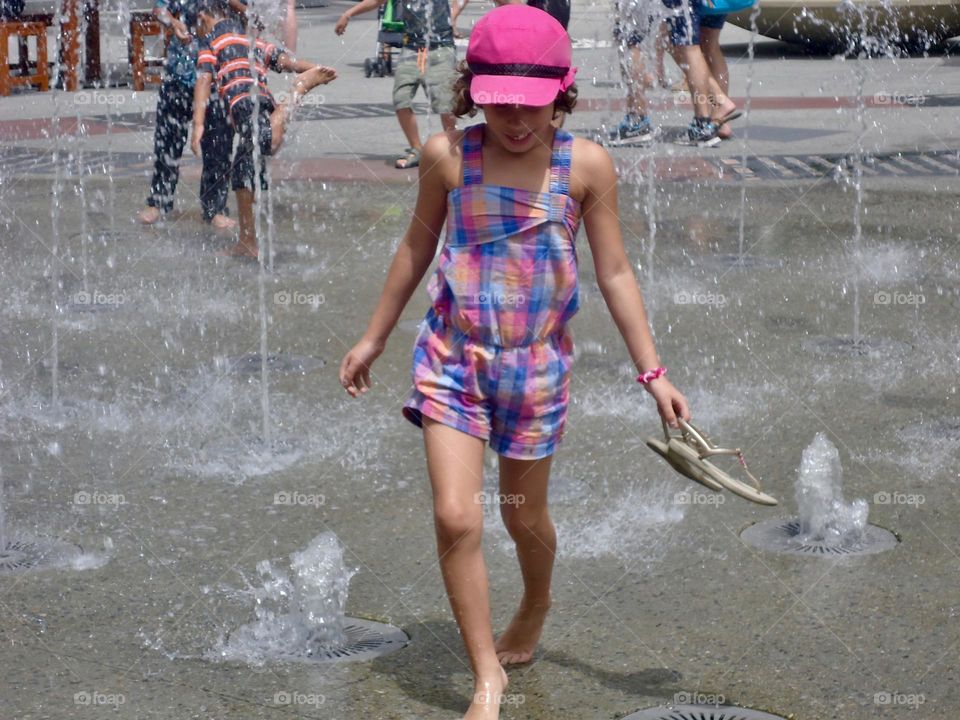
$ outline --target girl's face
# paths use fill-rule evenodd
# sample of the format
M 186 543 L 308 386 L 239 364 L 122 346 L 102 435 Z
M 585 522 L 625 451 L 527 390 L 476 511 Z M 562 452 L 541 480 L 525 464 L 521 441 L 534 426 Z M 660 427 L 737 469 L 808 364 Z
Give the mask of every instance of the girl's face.
M 516 153 L 524 153 L 541 144 L 546 144 L 551 130 L 550 124 L 554 114 L 554 104 L 543 106 L 532 106 L 512 104 L 486 104 L 480 106 L 484 113 L 488 131 L 493 134 L 495 140 L 506 150 Z

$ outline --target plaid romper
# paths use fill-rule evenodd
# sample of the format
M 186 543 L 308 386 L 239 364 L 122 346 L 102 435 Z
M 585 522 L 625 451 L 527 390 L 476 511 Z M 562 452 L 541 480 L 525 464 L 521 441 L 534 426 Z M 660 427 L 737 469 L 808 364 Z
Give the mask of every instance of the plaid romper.
M 573 135 L 557 129 L 553 140 L 549 192 L 535 192 L 483 183 L 482 154 L 483 124 L 468 128 L 463 138 L 463 183 L 448 194 L 447 233 L 436 271 L 427 288 L 432 302 L 414 345 L 412 392 L 403 409 L 404 417 L 421 427 L 423 415 L 468 434 L 489 441 L 492 450 L 511 458 L 534 459 L 550 456 L 561 438 L 567 413 L 570 369 L 573 361 L 573 339 L 565 325 L 579 308 L 575 239 L 580 223 L 580 204 L 568 195 Z

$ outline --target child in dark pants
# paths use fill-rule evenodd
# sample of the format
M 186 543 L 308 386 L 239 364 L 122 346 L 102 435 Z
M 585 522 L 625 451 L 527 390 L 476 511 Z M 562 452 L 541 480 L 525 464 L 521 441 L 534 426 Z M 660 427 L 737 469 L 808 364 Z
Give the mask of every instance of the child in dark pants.
M 156 0 L 155 14 L 160 22 L 173 28 L 174 34 L 168 49 L 163 80 L 158 97 L 154 148 L 155 163 L 149 196 L 145 207 L 137 215 L 143 224 L 153 224 L 173 208 L 175 192 L 179 177 L 179 162 L 186 142 L 189 125 L 193 113 L 195 70 L 198 42 L 191 34 L 196 24 L 196 0 Z M 227 122 L 225 110 L 219 98 L 214 98 L 210 103 L 202 147 L 203 167 L 200 192 L 204 220 L 221 229 L 233 227 L 235 223 L 227 215 L 227 180 L 230 169 L 230 157 L 234 132 Z
M 334 69 L 294 58 L 284 47 L 256 38 L 254 52 L 257 79 L 252 72 L 250 55 L 251 41 L 245 33 L 241 22 L 230 15 L 228 0 L 202 0 L 198 16 L 200 28 L 205 41 L 197 62 L 197 90 L 194 111 L 192 149 L 195 154 L 200 154 L 205 125 L 206 103 L 200 99 L 208 97 L 214 78 L 220 95 L 226 106 L 229 119 L 239 138 L 233 162 L 232 188 L 236 191 L 240 229 L 237 244 L 224 254 L 232 256 L 258 257 L 258 248 L 253 215 L 255 170 L 253 158 L 254 113 L 257 112 L 257 140 L 261 157 L 260 188 L 266 190 L 265 158 L 280 149 L 291 112 L 305 94 L 318 85 L 328 83 L 337 77 Z M 289 100 L 278 107 L 266 84 L 266 71 L 268 67 L 278 72 L 296 72 Z M 257 87 L 256 95 L 250 94 L 255 83 Z

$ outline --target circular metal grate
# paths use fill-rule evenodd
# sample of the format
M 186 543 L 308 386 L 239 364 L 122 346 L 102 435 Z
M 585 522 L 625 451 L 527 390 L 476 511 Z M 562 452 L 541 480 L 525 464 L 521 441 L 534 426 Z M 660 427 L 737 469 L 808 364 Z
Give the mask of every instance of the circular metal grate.
M 740 536 L 745 543 L 759 549 L 784 554 L 815 556 L 837 556 L 875 554 L 893 549 L 899 542 L 896 536 L 888 530 L 868 524 L 859 539 L 845 540 L 835 543 L 824 541 L 806 541 L 800 536 L 801 527 L 800 520 L 794 519 L 775 518 L 753 524 L 741 531 Z
M 752 709 L 725 705 L 699 705 L 683 704 L 664 707 L 651 708 L 639 711 L 623 718 L 623 720 L 788 720 L 783 716 Z
M 0 575 L 15 574 L 64 565 L 65 561 L 83 552 L 81 547 L 53 539 L 36 539 L 8 538 L 0 547 Z
M 850 337 L 831 337 L 819 336 L 804 340 L 802 346 L 804 350 L 819 356 L 840 357 L 861 357 L 878 358 L 901 354 L 911 348 L 908 344 L 893 340 L 880 338 L 860 338 L 856 342 Z
M 321 646 L 317 648 L 291 652 L 279 655 L 275 659 L 283 661 L 326 663 L 335 662 L 364 661 L 392 653 L 405 647 L 410 639 L 403 630 L 392 625 L 354 617 L 346 617 L 344 628 L 346 639 L 343 645 L 332 648 Z
M 267 355 L 268 372 L 278 374 L 306 374 L 325 366 L 326 362 L 322 359 L 313 357 L 279 353 Z M 262 361 L 259 353 L 251 353 L 247 355 L 228 357 L 223 360 L 224 367 L 232 374 L 253 375 L 261 372 Z

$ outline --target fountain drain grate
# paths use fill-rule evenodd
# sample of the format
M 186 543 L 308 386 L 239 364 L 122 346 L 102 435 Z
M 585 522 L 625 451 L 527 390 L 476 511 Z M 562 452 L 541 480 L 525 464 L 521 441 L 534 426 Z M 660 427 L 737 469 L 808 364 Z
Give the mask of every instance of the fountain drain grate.
M 759 549 L 784 554 L 827 557 L 874 554 L 893 549 L 899 542 L 896 536 L 884 528 L 868 524 L 860 538 L 835 542 L 802 540 L 800 535 L 801 525 L 798 519 L 775 518 L 750 525 L 740 532 L 740 537 L 745 543 Z
M 323 359 L 313 357 L 288 354 L 277 353 L 267 355 L 267 363 L 268 371 L 272 374 L 298 374 L 303 375 L 324 367 L 326 363 Z M 262 361 L 259 353 L 251 353 L 246 355 L 229 357 L 223 359 L 217 363 L 218 369 L 225 370 L 231 374 L 252 375 L 261 373 Z
M 5 541 L 0 547 L 0 575 L 7 575 L 45 569 L 51 567 L 62 566 L 67 558 L 82 553 L 82 549 L 78 546 L 56 540 L 11 538 Z
M 392 625 L 354 617 L 346 617 L 344 627 L 346 639 L 342 645 L 331 648 L 323 648 L 309 654 L 297 653 L 275 656 L 274 659 L 283 661 L 323 663 L 364 661 L 396 652 L 408 644 L 409 638 L 403 630 Z
M 752 709 L 725 705 L 701 705 L 683 704 L 642 710 L 625 717 L 623 720 L 787 720 L 784 716 L 769 713 Z

